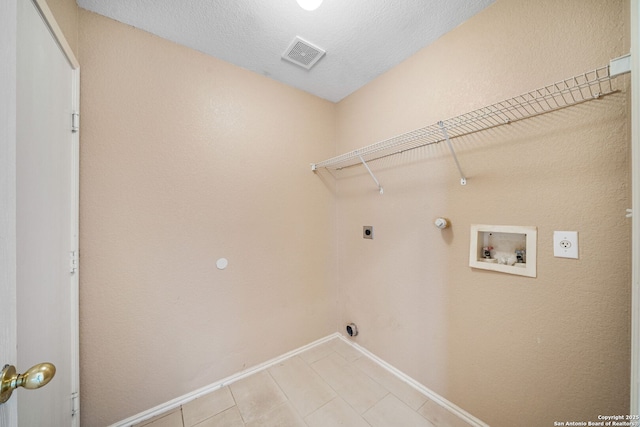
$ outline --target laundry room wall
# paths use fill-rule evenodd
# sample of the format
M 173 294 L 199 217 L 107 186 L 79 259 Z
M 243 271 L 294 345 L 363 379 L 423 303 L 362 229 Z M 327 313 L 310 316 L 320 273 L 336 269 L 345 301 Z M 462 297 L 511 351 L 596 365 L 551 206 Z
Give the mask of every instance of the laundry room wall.
M 553 425 L 554 421 L 595 420 L 598 414 L 628 413 L 630 340 L 630 221 L 623 216 L 630 206 L 629 111 L 628 77 L 617 78 L 618 92 L 581 105 L 453 140 L 469 184 L 460 186 L 455 164 L 443 143 L 370 163 L 386 191 L 380 196 L 366 171 L 354 168 L 332 175 L 310 173 L 307 164 L 463 113 L 597 67 L 629 51 L 629 1 L 499 1 L 336 106 L 262 77 L 78 8 L 73 1 L 47 1 L 82 65 L 81 141 L 81 323 L 82 425 L 106 425 L 147 409 L 332 332 L 353 320 L 361 332 L 355 341 L 492 426 Z M 468 266 L 470 224 L 533 225 L 538 228 L 538 273 L 535 279 L 473 269 Z M 552 257 L 553 230 L 579 231 L 579 260 Z M 450 218 L 452 226 L 441 232 L 431 224 L 436 215 Z M 374 240 L 362 240 L 362 225 L 374 225 Z M 214 262 L 224 256 L 230 261 L 226 270 L 218 270 Z
M 550 426 L 556 421 L 597 421 L 600 414 L 629 414 L 631 226 L 625 210 L 630 207 L 630 128 L 628 75 L 615 79 L 618 92 L 580 105 L 452 140 L 468 184 L 464 187 L 446 144 L 433 145 L 368 163 L 385 190 L 382 196 L 366 170 L 360 166 L 337 172 L 339 313 L 342 332 L 346 323 L 355 321 L 360 331 L 354 341 L 491 426 Z M 629 3 L 625 1 L 552 1 L 500 0 L 338 104 L 338 154 L 459 115 L 607 64 L 610 59 L 629 53 Z M 469 264 L 470 226 L 474 224 L 535 226 L 537 230 L 537 278 L 531 278 L 471 268 Z M 553 232 L 571 230 L 579 233 L 579 260 L 553 257 Z M 450 219 L 451 227 L 441 231 L 432 224 L 440 216 Z M 374 239 L 362 239 L 362 226 L 374 226 Z
M 310 162 L 335 153 L 335 105 L 251 72 L 81 9 L 79 18 L 81 70 L 81 263 L 80 296 L 82 425 L 107 425 L 164 403 L 335 332 L 335 210 L 333 183 L 320 180 L 310 171 Z M 215 262 L 226 257 L 229 267 L 220 271 Z
M 57 23 L 61 29 L 67 42 L 77 57 L 78 55 L 78 14 L 79 8 L 74 0 L 46 0 L 46 2 L 54 16 Z

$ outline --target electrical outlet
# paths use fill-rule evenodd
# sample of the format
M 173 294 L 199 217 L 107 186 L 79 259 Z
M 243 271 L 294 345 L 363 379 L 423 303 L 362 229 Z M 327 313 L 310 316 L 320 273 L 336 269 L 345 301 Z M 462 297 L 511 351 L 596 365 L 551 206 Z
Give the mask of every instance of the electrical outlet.
M 373 239 L 373 227 L 371 226 L 363 226 L 363 238 L 366 239 Z
M 578 253 L 578 231 L 554 231 L 554 256 L 557 257 L 577 259 L 579 258 Z

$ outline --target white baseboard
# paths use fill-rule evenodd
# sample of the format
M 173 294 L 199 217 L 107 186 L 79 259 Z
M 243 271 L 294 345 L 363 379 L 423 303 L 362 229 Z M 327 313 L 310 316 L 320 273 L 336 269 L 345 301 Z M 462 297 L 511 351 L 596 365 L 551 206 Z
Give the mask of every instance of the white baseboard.
M 147 420 L 177 408 L 191 401 L 246 377 L 271 367 L 301 353 L 335 338 L 339 338 L 370 359 L 433 401 L 471 425 L 477 427 L 489 427 L 487 424 L 462 409 L 431 390 L 361 346 L 349 340 L 341 334 L 337 332 L 258 365 L 232 375 L 214 383 L 155 407 L 114 424 L 109 427 L 128 427 Z
M 446 399 L 404 373 L 361 346 L 349 340 L 339 333 L 340 338 L 367 357 L 424 395 L 461 419 L 473 426 L 478 427 L 490 427 L 489 425 Z
M 207 394 L 253 374 L 269 368 L 287 359 L 295 356 L 303 352 L 340 336 L 337 332 L 335 333 L 265 362 L 232 375 L 214 383 L 179 397 L 116 423 L 109 427 L 128 427 L 147 420 L 177 408 L 180 406 Z

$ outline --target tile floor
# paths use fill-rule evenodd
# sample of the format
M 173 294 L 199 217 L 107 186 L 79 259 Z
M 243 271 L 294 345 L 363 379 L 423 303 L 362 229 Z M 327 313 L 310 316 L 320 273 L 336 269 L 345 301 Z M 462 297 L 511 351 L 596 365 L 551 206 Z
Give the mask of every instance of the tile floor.
M 335 338 L 267 369 L 254 374 L 185 404 L 179 408 L 138 425 L 148 427 L 329 427 L 343 426 L 352 427 L 435 427 L 470 427 L 467 423 L 405 383 L 339 338 Z

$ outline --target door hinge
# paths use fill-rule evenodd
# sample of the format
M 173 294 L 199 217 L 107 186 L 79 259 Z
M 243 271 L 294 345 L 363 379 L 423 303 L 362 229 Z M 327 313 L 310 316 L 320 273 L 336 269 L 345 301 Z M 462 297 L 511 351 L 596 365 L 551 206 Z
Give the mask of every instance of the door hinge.
M 76 416 L 79 412 L 79 394 L 78 392 L 74 392 L 71 397 L 72 403 L 72 416 Z
M 79 265 L 79 255 L 78 251 L 74 251 L 70 252 L 70 272 L 73 274 L 77 272 Z
M 632 218 L 633 216 L 633 209 L 626 209 L 626 218 Z
M 71 129 L 73 133 L 75 133 L 79 131 L 79 113 L 77 112 L 72 112 L 71 123 L 72 124 Z

